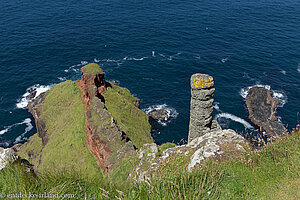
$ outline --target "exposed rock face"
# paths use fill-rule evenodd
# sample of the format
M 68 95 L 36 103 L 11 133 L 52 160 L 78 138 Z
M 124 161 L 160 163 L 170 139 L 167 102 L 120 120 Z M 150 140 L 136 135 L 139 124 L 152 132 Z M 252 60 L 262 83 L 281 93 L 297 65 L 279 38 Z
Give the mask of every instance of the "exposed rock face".
M 148 113 L 148 116 L 155 120 L 163 119 L 163 120 L 167 119 L 169 114 L 168 113 L 166 110 L 162 109 L 156 109 L 158 110 L 153 110 Z
M 108 171 L 112 170 L 122 159 L 128 156 L 136 154 L 134 146 L 130 140 L 122 130 L 121 127 L 116 124 L 116 121 L 109 111 L 105 107 L 105 100 L 103 96 L 103 92 L 107 91 L 109 84 L 105 81 L 104 77 L 104 73 L 102 69 L 97 65 L 92 63 L 85 66 L 81 68 L 81 80 L 79 84 L 81 88 L 83 93 L 82 98 L 86 105 L 87 109 L 86 115 L 87 119 L 86 126 L 86 134 L 87 140 L 89 144 L 90 150 L 97 158 L 102 168 Z
M 248 94 L 246 98 L 246 104 L 249 111 L 249 118 L 255 125 L 259 126 L 261 130 L 265 130 L 267 135 L 270 137 L 279 138 L 282 134 L 286 133 L 286 129 L 279 123 L 275 114 L 276 108 L 279 102 L 279 100 L 275 98 L 272 97 L 272 93 L 270 91 L 263 87 L 252 87 L 248 92 Z
M 47 93 L 41 93 L 40 95 L 36 97 L 33 101 L 29 102 L 28 106 L 27 106 L 29 111 L 33 116 L 34 117 L 36 126 L 37 132 L 40 138 L 42 138 L 42 141 L 45 146 L 47 144 L 48 138 L 47 131 L 44 119 L 41 117 L 42 111 L 42 102 L 44 101 L 46 94 Z
M 203 135 L 211 131 L 212 127 L 212 118 L 211 114 L 213 110 L 213 100 L 214 102 L 213 95 L 215 89 L 213 88 L 214 82 L 212 77 L 206 74 L 200 74 L 198 73 L 191 76 L 191 92 L 190 115 L 190 120 L 189 129 L 188 142 L 190 142 L 194 139 Z
M 231 145 L 230 154 L 237 153 L 235 154 L 240 154 L 241 152 L 245 152 L 245 151 L 244 147 L 239 144 L 244 143 L 245 143 L 245 139 L 240 135 L 239 135 L 234 131 L 230 129 L 226 129 L 228 130 L 223 130 L 215 132 L 210 132 L 202 136 L 197 138 L 190 142 L 187 146 L 193 148 L 193 149 L 197 149 L 193 155 L 192 155 L 190 164 L 188 166 L 188 171 L 191 171 L 195 166 L 199 165 L 203 161 L 210 157 L 215 156 L 220 157 L 224 157 L 226 152 L 226 148 L 223 147 L 228 144 L 230 144 Z
M 140 149 L 138 153 L 140 162 L 134 172 L 131 176 L 136 182 L 140 182 L 148 180 L 152 178 L 156 171 L 160 166 L 163 163 L 168 159 L 175 156 L 175 157 L 179 155 L 183 156 L 190 157 L 190 162 L 187 166 L 187 171 L 191 172 L 194 168 L 199 166 L 205 161 L 210 158 L 218 161 L 222 161 L 234 156 L 238 156 L 242 153 L 246 151 L 243 145 L 247 145 L 246 141 L 243 137 L 232 130 L 228 129 L 229 130 L 223 130 L 211 131 L 202 136 L 196 138 L 186 145 L 177 146 L 172 148 L 167 149 L 160 155 L 158 155 L 158 149 L 156 144 L 146 144 Z

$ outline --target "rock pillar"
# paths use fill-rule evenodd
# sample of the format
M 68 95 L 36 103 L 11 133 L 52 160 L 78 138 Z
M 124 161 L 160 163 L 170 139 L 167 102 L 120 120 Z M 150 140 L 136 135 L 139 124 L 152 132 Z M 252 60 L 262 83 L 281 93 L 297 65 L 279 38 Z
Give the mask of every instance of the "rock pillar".
M 214 85 L 213 77 L 206 74 L 197 73 L 191 76 L 191 92 L 190 115 L 190 119 L 189 128 L 188 141 L 189 143 L 194 139 L 203 135 L 210 131 L 212 127 L 212 118 L 211 114 L 213 110 L 213 94 L 215 90 Z

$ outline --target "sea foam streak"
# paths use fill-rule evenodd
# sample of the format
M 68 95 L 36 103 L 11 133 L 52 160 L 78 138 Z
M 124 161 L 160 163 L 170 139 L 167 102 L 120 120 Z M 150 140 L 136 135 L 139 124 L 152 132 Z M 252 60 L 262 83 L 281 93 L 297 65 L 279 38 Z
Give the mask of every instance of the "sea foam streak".
M 166 119 L 162 120 L 158 120 L 158 123 L 163 126 L 167 126 L 167 122 L 169 122 L 173 119 L 177 118 L 178 114 L 179 114 L 175 109 L 170 107 L 166 104 L 156 104 L 158 105 L 154 105 L 147 107 L 149 108 L 143 109 L 142 109 L 147 115 L 150 111 L 155 110 L 163 109 L 167 111 L 168 115 L 168 117 Z
M 26 89 L 26 93 L 22 95 L 23 96 L 19 99 L 17 104 L 16 105 L 17 108 L 25 109 L 27 106 L 29 102 L 26 98 L 30 93 L 31 91 L 36 90 L 37 92 L 35 96 L 35 98 L 42 93 L 45 92 L 50 89 L 53 85 L 54 84 L 48 85 L 42 85 L 36 84 Z
M 222 58 L 221 61 L 222 63 L 226 63 L 224 62 L 228 61 L 229 58 L 227 56 L 226 58 Z
M 30 131 L 33 127 L 33 125 L 31 123 L 31 119 L 29 118 L 26 119 L 22 122 L 25 123 L 27 127 L 26 127 L 24 132 L 19 136 L 16 138 L 14 144 L 16 144 L 25 140 L 26 140 L 28 139 L 24 137 L 26 133 Z
M 220 107 L 219 109 L 219 104 L 221 103 L 217 102 L 214 102 L 213 104 L 213 108 L 217 111 L 221 112 Z
M 12 125 L 4 127 L 5 129 L 0 131 L 0 135 L 1 135 L 7 132 L 12 128 L 16 126 L 23 125 L 21 124 L 26 124 L 28 129 L 28 127 L 31 127 L 30 130 L 27 131 L 27 132 L 31 130 L 33 128 L 31 124 L 31 120 L 30 118 L 26 118 L 26 119 L 19 123 L 16 123 Z
M 243 124 L 245 128 L 249 129 L 253 129 L 253 126 L 243 119 L 232 114 L 228 113 L 221 113 L 217 114 L 214 118 L 216 120 L 218 120 L 220 118 L 225 118 L 230 119 L 236 122 Z
M 277 98 L 278 99 L 280 103 L 279 102 L 278 107 L 282 107 L 286 104 L 288 100 L 287 96 L 284 91 L 275 90 L 271 90 L 271 86 L 267 85 L 263 85 L 257 84 L 255 85 L 244 88 L 243 88 L 240 90 L 240 94 L 245 100 L 249 90 L 254 87 L 263 87 L 271 91 L 273 95 L 273 97 Z

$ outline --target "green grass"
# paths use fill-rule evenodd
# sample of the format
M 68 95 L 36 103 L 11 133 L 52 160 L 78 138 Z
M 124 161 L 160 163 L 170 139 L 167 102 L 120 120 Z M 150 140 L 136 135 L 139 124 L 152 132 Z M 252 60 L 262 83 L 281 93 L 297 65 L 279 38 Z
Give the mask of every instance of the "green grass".
M 41 148 L 41 143 L 36 135 L 30 138 L 35 140 L 35 142 L 29 143 L 22 148 L 21 152 L 21 156 L 31 161 L 35 164 L 41 160 L 38 170 L 41 173 L 46 173 L 53 170 L 67 172 L 75 172 L 83 176 L 94 177 L 101 176 L 101 171 L 98 166 L 96 160 L 90 152 L 89 149 L 86 138 L 85 125 L 85 106 L 80 96 L 82 92 L 75 82 L 69 81 L 65 81 L 65 82 L 55 85 L 52 89 L 47 92 L 45 100 L 42 105 L 43 112 L 41 117 L 45 120 L 48 138 L 48 143 L 42 148 L 42 152 L 40 152 L 40 157 L 34 158 L 29 158 L 28 152 L 33 149 L 38 152 Z
M 153 143 L 153 139 L 150 132 L 151 131 L 151 127 L 148 121 L 148 116 L 144 112 L 134 105 L 138 98 L 133 97 L 130 93 L 128 89 L 113 85 L 107 92 L 106 91 L 103 95 L 105 99 L 105 105 L 108 110 L 115 118 L 117 122 L 136 147 L 138 148 L 142 147 L 143 144 L 148 143 Z
M 171 173 L 187 163 L 178 156 L 169 160 L 160 170 L 161 174 L 149 182 L 132 185 L 130 180 L 126 180 L 126 170 L 130 170 L 135 163 L 134 159 L 125 161 L 114 173 L 114 178 L 105 175 L 103 180 L 96 179 L 92 180 L 88 180 L 74 173 L 62 172 L 56 172 L 54 168 L 52 173 L 43 175 L 38 177 L 24 171 L 23 167 L 18 163 L 10 166 L 0 172 L 0 194 L 3 192 L 7 194 L 12 192 L 33 193 L 56 192 L 68 194 L 76 194 L 75 199 L 116 199 L 188 199 L 267 199 L 281 199 L 285 200 L 290 199 L 299 199 L 299 182 L 300 178 L 299 174 L 300 168 L 299 145 L 300 133 L 296 132 L 273 143 L 268 145 L 257 151 L 248 152 L 238 160 L 220 163 L 209 161 L 197 168 L 191 173 L 182 170 L 181 173 Z
M 82 68 L 85 69 L 89 74 L 94 75 L 95 75 L 100 72 L 104 72 L 103 71 L 98 64 L 94 63 L 90 63 L 86 65 Z

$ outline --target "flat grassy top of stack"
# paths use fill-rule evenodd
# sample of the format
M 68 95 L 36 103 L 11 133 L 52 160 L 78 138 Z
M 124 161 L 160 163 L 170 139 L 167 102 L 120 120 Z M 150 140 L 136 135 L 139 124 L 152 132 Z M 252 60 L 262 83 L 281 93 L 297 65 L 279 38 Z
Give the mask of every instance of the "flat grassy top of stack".
M 103 71 L 98 64 L 94 63 L 90 63 L 86 65 L 81 69 L 88 71 L 86 72 L 89 73 L 91 75 L 95 75 L 100 72 L 104 72 Z

